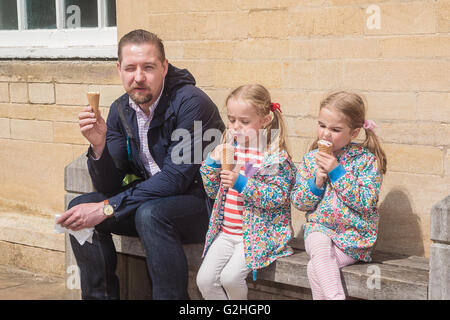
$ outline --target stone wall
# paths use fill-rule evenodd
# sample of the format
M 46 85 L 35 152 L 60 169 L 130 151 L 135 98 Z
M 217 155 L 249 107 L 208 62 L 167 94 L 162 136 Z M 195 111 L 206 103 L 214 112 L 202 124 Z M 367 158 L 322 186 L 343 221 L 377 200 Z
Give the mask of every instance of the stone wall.
M 117 0 L 118 37 L 135 28 L 144 28 L 156 33 L 164 40 L 169 61 L 179 67 L 188 68 L 195 76 L 200 87 L 207 92 L 220 108 L 231 89 L 245 83 L 259 82 L 269 88 L 275 101 L 280 102 L 289 128 L 289 142 L 295 161 L 300 161 L 314 135 L 319 100 L 329 91 L 346 88 L 363 94 L 369 103 L 368 116 L 377 122 L 388 160 L 388 173 L 385 177 L 379 206 L 381 215 L 378 250 L 424 256 L 429 256 L 430 238 L 429 212 L 432 206 L 447 195 L 450 188 L 450 78 L 447 73 L 450 68 L 450 0 L 399 1 L 329 0 L 308 0 L 222 1 L 216 0 L 162 1 Z M 86 142 L 79 132 L 77 116 L 82 106 L 87 104 L 86 90 L 95 89 L 101 92 L 102 114 L 106 116 L 109 104 L 123 92 L 113 61 L 18 61 L 2 60 L 0 65 L 0 168 L 0 198 L 50 214 L 64 210 L 64 167 L 86 150 Z M 380 9 L 380 29 L 373 29 L 368 21 L 375 15 L 366 11 L 373 4 Z M 302 214 L 294 210 L 295 227 L 298 233 L 304 218 Z

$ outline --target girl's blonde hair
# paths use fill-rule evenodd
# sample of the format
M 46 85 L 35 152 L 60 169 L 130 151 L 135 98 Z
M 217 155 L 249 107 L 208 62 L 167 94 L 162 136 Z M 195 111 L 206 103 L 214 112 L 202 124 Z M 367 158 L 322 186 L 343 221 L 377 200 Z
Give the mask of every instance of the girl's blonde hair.
M 286 136 L 286 126 L 280 110 L 272 110 L 272 103 L 269 91 L 263 86 L 259 84 L 247 84 L 239 87 L 233 90 L 226 99 L 226 106 L 231 99 L 240 100 L 250 104 L 256 109 L 256 112 L 259 116 L 264 117 L 268 115 L 271 111 L 273 112 L 273 117 L 271 122 L 263 129 L 267 130 L 265 135 L 267 140 L 267 151 L 270 153 L 279 150 L 283 150 L 287 152 L 290 158 L 291 156 L 287 147 Z
M 365 104 L 362 97 L 354 93 L 343 91 L 339 91 L 329 95 L 320 102 L 320 110 L 323 108 L 334 108 L 345 116 L 348 126 L 353 130 L 359 128 L 364 128 L 365 133 L 365 140 L 360 145 L 367 148 L 372 153 L 375 155 L 381 172 L 385 175 L 387 168 L 387 161 L 386 156 L 382 148 L 379 140 L 374 131 L 369 129 L 366 129 L 364 127 L 366 110 Z M 310 145 L 310 151 L 318 148 L 317 144 L 318 138 Z

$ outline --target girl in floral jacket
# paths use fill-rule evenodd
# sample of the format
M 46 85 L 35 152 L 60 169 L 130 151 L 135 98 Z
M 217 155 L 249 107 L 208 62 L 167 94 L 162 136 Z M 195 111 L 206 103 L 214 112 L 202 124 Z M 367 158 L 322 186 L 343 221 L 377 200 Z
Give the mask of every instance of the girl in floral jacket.
M 291 197 L 294 206 L 303 211 L 307 211 L 305 230 L 305 247 L 310 260 L 307 266 L 307 272 L 314 299 L 346 299 L 342 286 L 339 269 L 346 265 L 353 264 L 359 260 L 367 262 L 371 260 L 371 252 L 377 238 L 379 217 L 377 203 L 383 176 L 386 171 L 386 157 L 374 132 L 376 125 L 372 120 L 365 120 L 365 107 L 361 97 L 353 93 L 337 92 L 329 96 L 321 102 L 318 120 L 318 138 L 311 147 L 311 151 L 305 155 L 298 171 L 295 185 Z M 319 139 L 332 144 L 332 154 L 317 151 Z M 365 141 L 359 145 L 350 141 L 357 137 L 363 127 L 365 131 Z
M 245 85 L 234 90 L 226 100 L 228 127 L 226 136 L 235 141 L 234 145 L 226 143 L 217 146 L 203 163 L 200 170 L 208 197 L 215 198 L 203 255 L 204 259 L 197 276 L 197 285 L 205 299 L 247 299 L 248 290 L 246 280 L 248 274 L 252 269 L 255 280 L 256 270 L 267 266 L 275 260 L 293 253 L 288 243 L 292 236 L 290 209 L 290 192 L 295 180 L 296 169 L 286 148 L 284 124 L 279 104 L 271 103 L 270 93 L 260 85 Z M 229 148 L 234 151 L 235 167 L 231 170 L 222 169 L 222 158 L 223 150 Z

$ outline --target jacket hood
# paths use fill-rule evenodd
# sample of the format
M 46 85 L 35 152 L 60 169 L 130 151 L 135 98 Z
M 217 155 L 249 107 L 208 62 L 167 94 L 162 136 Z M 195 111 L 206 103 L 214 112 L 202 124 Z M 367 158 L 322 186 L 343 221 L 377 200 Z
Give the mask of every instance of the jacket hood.
M 191 73 L 186 69 L 180 69 L 170 64 L 168 66 L 168 72 L 165 78 L 165 87 L 170 91 L 171 91 L 180 86 L 189 85 L 195 85 L 195 79 Z

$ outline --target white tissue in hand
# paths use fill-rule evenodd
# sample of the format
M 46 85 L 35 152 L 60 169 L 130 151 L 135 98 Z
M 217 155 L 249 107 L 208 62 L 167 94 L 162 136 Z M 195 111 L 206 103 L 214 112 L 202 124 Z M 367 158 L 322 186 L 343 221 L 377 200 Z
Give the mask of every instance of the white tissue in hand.
M 80 244 L 81 245 L 83 245 L 86 241 L 90 243 L 92 243 L 92 239 L 94 228 L 86 228 L 76 231 L 71 230 L 61 226 L 61 225 L 56 223 L 56 220 L 61 216 L 59 215 L 55 215 L 55 219 L 54 232 L 57 233 L 65 233 L 67 232 L 75 237 Z

